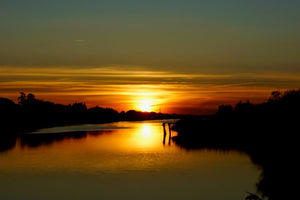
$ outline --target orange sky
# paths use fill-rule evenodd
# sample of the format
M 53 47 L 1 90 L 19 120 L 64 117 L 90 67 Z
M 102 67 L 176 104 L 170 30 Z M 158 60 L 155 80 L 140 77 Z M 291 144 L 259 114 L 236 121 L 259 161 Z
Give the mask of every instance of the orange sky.
M 96 106 L 111 107 L 119 111 L 133 109 L 159 111 L 166 113 L 205 114 L 215 112 L 219 104 L 228 103 L 236 103 L 240 100 L 250 100 L 254 102 L 261 102 L 267 99 L 273 90 L 299 89 L 300 85 L 300 22 L 299 1 L 265 1 L 253 0 L 249 1 L 227 0 L 217 2 L 208 0 L 194 1 L 154 0 L 150 1 L 132 0 L 97 1 L 93 0 L 77 1 L 65 0 L 39 1 L 35 0 L 0 1 L 0 96 L 16 100 L 21 91 L 35 94 L 37 98 L 65 104 L 85 101 L 88 107 Z
M 119 111 L 126 111 L 131 109 L 140 110 L 144 110 L 167 113 L 194 114 L 207 114 L 215 112 L 219 105 L 227 103 L 234 104 L 241 100 L 250 100 L 255 103 L 265 101 L 273 90 L 279 90 L 294 89 L 295 85 L 300 85 L 300 77 L 296 74 L 278 74 L 262 73 L 258 74 L 250 73 L 228 74 L 215 74 L 211 73 L 207 74 L 194 73 L 192 74 L 150 70 L 144 67 L 114 66 L 108 66 L 106 67 L 96 67 L 83 69 L 66 67 L 45 68 L 31 67 L 0 67 L 0 96 L 16 100 L 20 92 L 31 93 L 35 94 L 37 98 L 50 101 L 57 103 L 68 104 L 76 102 L 86 102 L 88 107 L 100 106 L 103 107 L 111 107 Z

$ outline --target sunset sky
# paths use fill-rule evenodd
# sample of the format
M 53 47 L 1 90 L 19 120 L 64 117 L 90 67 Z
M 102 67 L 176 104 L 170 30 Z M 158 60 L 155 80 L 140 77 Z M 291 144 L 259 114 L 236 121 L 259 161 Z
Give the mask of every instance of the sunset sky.
M 85 101 L 88 107 L 98 106 L 111 107 L 119 111 L 132 109 L 141 110 L 161 111 L 165 113 L 200 114 L 214 113 L 219 104 L 236 103 L 240 100 L 249 100 L 253 102 L 261 102 L 267 99 L 273 90 L 296 89 L 300 87 L 300 0 L 221 0 L 217 1 L 207 0 L 60 0 L 0 0 L 0 96 L 16 100 L 20 92 L 33 93 L 37 98 L 65 104 Z

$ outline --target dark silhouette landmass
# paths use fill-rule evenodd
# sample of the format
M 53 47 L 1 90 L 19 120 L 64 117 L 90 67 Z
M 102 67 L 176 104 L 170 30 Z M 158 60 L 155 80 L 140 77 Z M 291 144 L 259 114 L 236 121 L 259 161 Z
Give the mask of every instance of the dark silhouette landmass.
M 54 126 L 91 123 L 103 123 L 121 121 L 146 120 L 177 118 L 181 116 L 150 112 L 141 112 L 132 110 L 125 112 L 119 112 L 111 108 L 94 107 L 88 109 L 85 103 L 75 103 L 68 105 L 56 104 L 52 102 L 36 99 L 34 95 L 30 93 L 27 96 L 23 91 L 18 99 L 19 100 L 18 104 L 14 103 L 13 101 L 6 98 L 0 98 L 0 121 L 1 129 L 0 136 L 3 137 L 9 135 L 13 132 L 20 132 L 36 130 L 36 129 Z
M 268 101 L 261 104 L 251 104 L 249 101 L 245 102 L 240 102 L 234 107 L 230 105 L 220 105 L 218 112 L 214 115 L 210 116 L 189 118 L 178 121 L 173 128 L 178 132 L 178 136 L 172 138 L 181 147 L 189 150 L 192 149 L 206 148 L 228 150 L 235 150 L 247 153 L 251 157 L 252 161 L 262 168 L 262 172 L 261 177 L 257 184 L 258 194 L 250 194 L 246 199 L 254 199 L 260 195 L 271 200 L 284 199 L 292 199 L 289 197 L 295 197 L 297 190 L 293 181 L 297 181 L 294 176 L 299 173 L 296 169 L 296 164 L 299 159 L 298 142 L 300 115 L 300 89 L 298 90 L 293 90 L 282 93 L 274 91 Z

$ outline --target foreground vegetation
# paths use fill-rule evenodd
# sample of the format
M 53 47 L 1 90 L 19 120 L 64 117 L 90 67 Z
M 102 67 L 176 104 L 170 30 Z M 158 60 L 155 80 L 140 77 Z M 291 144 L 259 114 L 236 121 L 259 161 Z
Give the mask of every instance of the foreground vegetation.
M 258 196 L 250 195 L 248 199 L 252 199 L 265 197 L 271 200 L 283 199 L 287 199 L 296 195 L 292 181 L 296 173 L 295 164 L 299 158 L 298 153 L 298 139 L 300 115 L 300 89 L 281 93 L 277 91 L 273 92 L 268 101 L 261 104 L 254 105 L 249 102 L 240 102 L 234 107 L 230 105 L 221 105 L 217 113 L 212 116 L 191 118 L 179 121 L 174 128 L 178 132 L 178 136 L 173 138 L 176 143 L 186 149 L 192 149 L 207 148 L 229 150 L 236 150 L 247 153 L 254 162 L 262 168 L 262 172 L 261 179 L 257 182 Z

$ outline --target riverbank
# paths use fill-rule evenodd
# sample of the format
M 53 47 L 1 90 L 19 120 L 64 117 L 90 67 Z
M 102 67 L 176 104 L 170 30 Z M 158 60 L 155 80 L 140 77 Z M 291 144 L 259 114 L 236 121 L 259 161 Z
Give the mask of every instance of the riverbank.
M 228 150 L 235 150 L 247 153 L 255 164 L 262 168 L 261 178 L 257 184 L 258 194 L 271 200 L 287 199 L 296 195 L 292 181 L 295 175 L 298 171 L 295 167 L 298 157 L 298 138 L 300 115 L 300 90 L 296 91 L 290 91 L 280 96 L 276 94 L 270 98 L 268 102 L 257 105 L 250 104 L 249 102 L 237 104 L 235 108 L 227 106 L 220 106 L 219 112 L 215 115 L 207 118 L 192 118 L 178 121 L 172 129 L 178 132 L 178 136 L 172 138 L 176 144 L 186 149 L 197 149 L 206 148 Z

